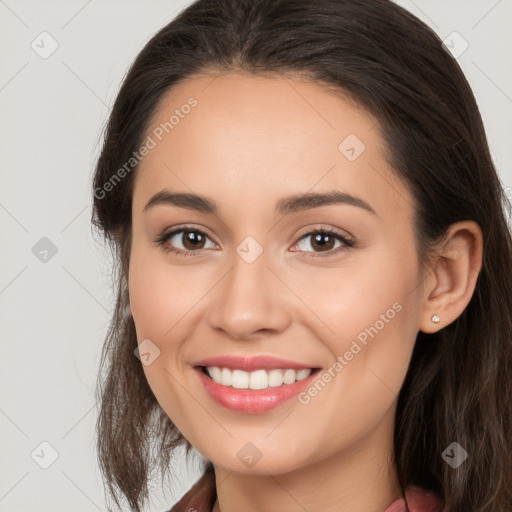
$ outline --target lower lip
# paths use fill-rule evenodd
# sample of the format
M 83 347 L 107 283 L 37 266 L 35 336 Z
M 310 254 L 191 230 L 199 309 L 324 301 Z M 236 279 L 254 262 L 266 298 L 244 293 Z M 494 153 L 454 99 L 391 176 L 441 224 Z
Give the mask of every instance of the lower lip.
M 247 389 L 239 389 L 222 385 L 217 383 L 203 373 L 202 368 L 196 368 L 199 378 L 210 396 L 219 404 L 229 409 L 249 414 L 255 414 L 267 411 L 275 408 L 299 394 L 304 388 L 308 386 L 317 375 L 318 371 L 313 372 L 305 379 L 286 385 L 257 390 Z

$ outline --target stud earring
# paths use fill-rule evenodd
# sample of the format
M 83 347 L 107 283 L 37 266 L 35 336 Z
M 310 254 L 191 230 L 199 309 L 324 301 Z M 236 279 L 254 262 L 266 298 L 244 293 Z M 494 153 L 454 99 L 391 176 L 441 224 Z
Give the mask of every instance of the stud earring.
M 433 315 L 431 319 L 434 323 L 438 323 L 440 322 L 440 318 L 436 315 Z

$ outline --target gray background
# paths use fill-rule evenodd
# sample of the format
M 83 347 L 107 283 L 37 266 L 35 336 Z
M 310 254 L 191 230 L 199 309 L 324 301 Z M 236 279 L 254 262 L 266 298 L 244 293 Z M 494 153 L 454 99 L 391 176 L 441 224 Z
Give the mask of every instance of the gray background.
M 94 388 L 101 347 L 114 303 L 109 284 L 110 255 L 93 239 L 89 222 L 91 213 L 90 181 L 104 123 L 126 70 L 145 42 L 189 1 L 28 1 L 0 0 L 0 52 L 1 164 L 0 213 L 1 235 L 0 293 L 1 337 L 0 377 L 2 393 L 0 399 L 0 511 L 85 511 L 106 510 L 93 439 L 97 411 L 94 400 Z M 476 95 L 486 127 L 492 153 L 508 195 L 512 197 L 512 156 L 510 140 L 512 124 L 512 30 L 512 0 L 446 1 L 403 0 L 398 2 L 428 24 L 459 53 L 466 40 L 469 47 L 457 57 Z M 164 498 L 155 480 L 151 511 L 166 510 L 198 477 L 198 458 L 188 467 L 179 459 L 175 471 L 179 477 Z M 55 44 L 59 45 L 53 54 L 45 55 Z

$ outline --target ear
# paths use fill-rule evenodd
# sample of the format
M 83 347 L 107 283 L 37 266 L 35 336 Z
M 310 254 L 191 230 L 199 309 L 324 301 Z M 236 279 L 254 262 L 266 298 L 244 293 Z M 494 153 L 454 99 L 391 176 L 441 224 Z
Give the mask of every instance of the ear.
M 425 333 L 433 333 L 447 326 L 460 316 L 470 301 L 474 291 L 482 263 L 483 245 L 482 233 L 479 224 L 473 221 L 461 221 L 451 225 L 445 239 L 432 264 L 432 271 L 425 280 L 423 303 L 419 318 L 419 329 Z M 433 315 L 438 315 L 440 323 L 435 323 L 431 320 Z

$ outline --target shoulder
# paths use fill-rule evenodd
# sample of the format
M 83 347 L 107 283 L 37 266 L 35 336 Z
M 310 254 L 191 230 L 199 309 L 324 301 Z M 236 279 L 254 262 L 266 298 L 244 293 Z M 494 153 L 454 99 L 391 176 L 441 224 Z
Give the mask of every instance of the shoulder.
M 407 504 L 410 512 L 446 512 L 442 507 L 442 501 L 434 494 L 427 490 L 417 486 L 411 486 L 406 489 Z M 403 498 L 399 498 L 389 505 L 384 512 L 405 512 L 407 511 L 405 499 Z

